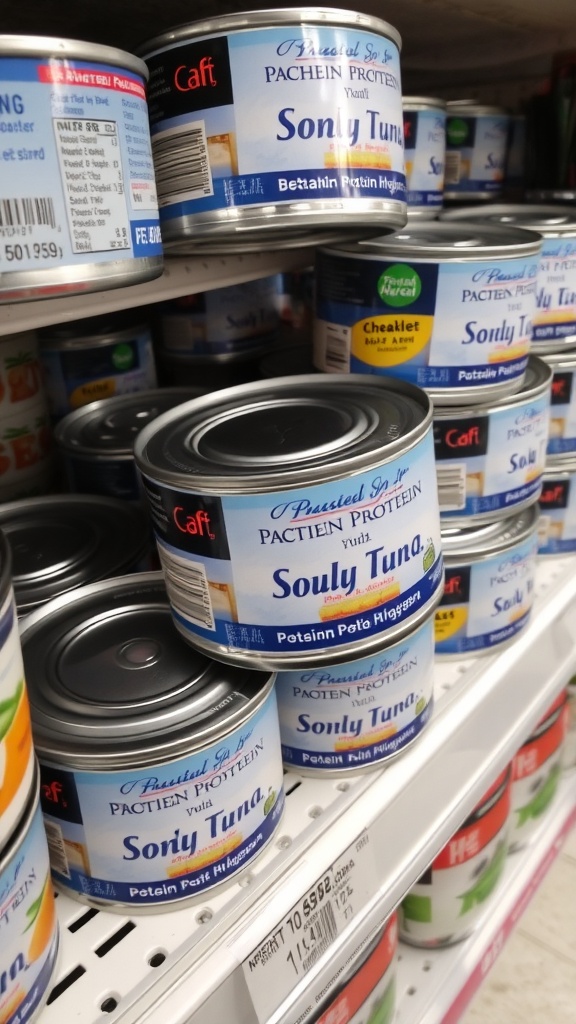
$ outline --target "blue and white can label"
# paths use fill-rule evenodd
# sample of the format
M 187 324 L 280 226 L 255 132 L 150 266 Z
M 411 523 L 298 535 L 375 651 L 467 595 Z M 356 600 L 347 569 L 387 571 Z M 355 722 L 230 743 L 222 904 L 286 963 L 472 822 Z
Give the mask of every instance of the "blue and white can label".
M 57 54 L 52 57 L 0 57 L 0 76 L 4 92 L 0 123 L 3 143 L 0 153 L 2 180 L 2 217 L 0 221 L 0 272 L 29 271 L 99 264 L 131 258 L 161 256 L 162 251 L 144 79 L 132 70 L 82 59 L 59 59 Z
M 163 46 L 145 56 L 150 72 L 149 98 L 152 139 L 162 220 L 166 220 L 216 210 L 228 210 L 272 204 L 365 198 L 405 200 L 405 184 L 399 50 L 393 39 L 343 25 L 299 24 L 296 11 L 294 22 L 254 28 L 243 26 L 241 31 L 198 36 Z
M 446 164 L 445 191 L 458 198 L 472 193 L 494 197 L 502 191 L 504 182 L 509 128 L 509 116 L 505 114 L 478 114 L 471 116 L 465 113 L 452 113 L 449 108 L 446 126 Z
M 93 902 L 148 907 L 190 899 L 231 878 L 244 867 L 266 846 L 278 825 L 284 806 L 283 778 L 275 694 L 272 688 L 263 705 L 250 719 L 213 744 L 170 763 L 122 771 L 72 771 L 41 760 L 41 798 L 47 829 L 55 883 Z
M 538 343 L 546 343 L 546 348 L 556 342 L 561 346 L 567 342 L 576 340 L 576 237 L 543 238 L 543 242 L 538 273 L 538 285 L 536 295 L 536 308 L 533 323 L 532 340 L 535 347 L 534 351 L 538 353 Z
M 429 618 L 420 628 L 400 642 L 366 658 L 343 664 L 299 671 L 278 672 L 276 684 L 283 758 L 286 765 L 317 773 L 377 767 L 415 740 L 429 720 L 432 712 L 434 642 L 433 621 Z
M 268 657 L 278 667 L 290 663 L 284 659 L 343 653 L 351 644 L 372 647 L 415 624 L 433 604 L 442 582 L 442 563 L 432 431 L 428 430 L 418 445 L 378 468 L 318 485 L 260 494 L 209 495 L 180 491 L 143 477 L 173 616 L 180 631 L 202 645 Z
M 417 211 L 422 215 L 427 212 L 430 217 L 437 215 L 442 208 L 443 202 L 446 138 L 446 111 L 439 109 L 404 109 L 404 138 L 408 212 Z
M 556 366 L 554 361 L 550 359 L 550 364 L 554 370 L 551 395 L 550 424 L 547 452 L 549 456 L 572 457 L 576 456 L 576 381 L 575 377 L 576 363 L 576 354 L 573 349 L 566 358 L 558 357 L 561 364 Z M 544 361 L 549 362 L 544 355 Z
M 576 552 L 576 462 L 568 466 L 564 465 L 556 471 L 553 466 L 547 466 L 539 499 L 540 514 L 538 555 L 561 555 Z

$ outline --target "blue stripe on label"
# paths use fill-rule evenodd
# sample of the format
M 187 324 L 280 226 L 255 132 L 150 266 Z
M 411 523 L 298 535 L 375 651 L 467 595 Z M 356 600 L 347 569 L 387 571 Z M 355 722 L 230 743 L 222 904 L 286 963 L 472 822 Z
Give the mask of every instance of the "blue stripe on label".
M 488 649 L 508 640 L 526 626 L 530 613 L 530 611 L 514 622 L 497 630 L 470 637 L 457 636 L 435 644 L 435 654 L 457 654 Z
M 72 867 L 70 879 L 54 870 L 54 875 L 67 889 L 71 888 L 81 894 L 102 901 L 119 902 L 129 905 L 151 905 L 174 902 L 195 896 L 220 883 L 246 866 L 270 838 L 277 826 L 283 811 L 285 798 L 283 789 L 281 790 L 273 808 L 267 815 L 261 825 L 240 844 L 224 856 L 209 864 L 194 871 L 174 877 L 165 877 L 157 880 L 124 882 L 87 876 Z M 121 869 L 127 872 L 128 868 L 121 862 Z
M 576 450 L 576 437 L 569 437 L 565 438 L 549 438 L 547 446 L 547 455 L 573 454 Z
M 483 179 L 463 179 L 459 183 L 447 185 L 446 192 L 469 192 L 471 191 L 485 193 L 501 193 L 503 190 L 503 180 L 496 181 Z
M 139 220 L 130 222 L 133 251 L 136 257 L 154 257 L 163 253 L 160 225 L 158 219 L 152 219 L 150 220 Z
M 427 206 L 435 208 L 441 208 L 443 204 L 443 192 L 439 191 L 408 190 L 406 198 L 409 205 Z
M 192 624 L 172 607 L 172 615 L 185 631 L 193 636 L 202 636 L 212 643 L 221 643 L 226 646 L 261 652 L 283 653 L 338 648 L 358 640 L 385 633 L 390 628 L 408 619 L 425 606 L 437 590 L 443 578 L 443 559 L 440 555 L 430 570 L 419 582 L 406 590 L 401 596 L 364 612 L 332 620 L 321 622 L 268 626 L 217 619 L 214 630 L 207 630 Z
M 15 619 L 15 610 L 13 598 L 10 595 L 10 599 L 4 613 L 0 619 L 0 648 L 3 648 L 13 628 Z
M 533 342 L 546 341 L 557 339 L 563 339 L 568 336 L 576 334 L 576 320 L 567 320 L 561 323 L 537 325 L 533 325 L 531 333 Z
M 541 492 L 542 479 L 540 475 L 537 479 L 520 488 L 483 497 L 468 498 L 464 507 L 455 511 L 447 511 L 441 508 L 441 520 L 450 519 L 472 514 L 484 514 L 497 512 L 502 509 L 509 508 L 514 511 L 516 506 L 530 497 Z
M 550 540 L 543 546 L 538 546 L 538 555 L 549 554 L 557 554 L 572 553 L 576 552 L 576 537 L 565 539 L 554 539 Z
M 287 202 L 350 198 L 371 198 L 394 199 L 401 202 L 406 202 L 406 181 L 404 175 L 390 170 L 377 170 L 357 168 L 348 170 L 320 168 L 288 171 L 266 172 L 213 179 L 214 195 L 161 206 L 160 214 L 162 221 L 216 209 L 260 205 L 272 202 Z
M 387 375 L 400 378 L 424 388 L 428 386 L 440 390 L 444 388 L 456 388 L 469 389 L 512 380 L 524 374 L 528 360 L 528 353 L 522 357 L 509 362 L 505 362 L 488 365 L 484 364 L 454 367 L 448 366 L 418 366 L 413 359 L 392 367 L 385 366 L 377 367 L 365 363 L 352 354 L 350 356 L 350 372 L 367 373 L 378 375 Z
M 376 764 L 400 751 L 420 733 L 431 717 L 433 705 L 432 698 L 424 710 L 404 729 L 374 745 L 369 745 L 350 750 L 335 751 L 325 750 L 314 751 L 282 745 L 283 760 L 289 766 L 295 765 L 300 767 L 329 770 L 348 768 L 357 768 L 371 764 Z

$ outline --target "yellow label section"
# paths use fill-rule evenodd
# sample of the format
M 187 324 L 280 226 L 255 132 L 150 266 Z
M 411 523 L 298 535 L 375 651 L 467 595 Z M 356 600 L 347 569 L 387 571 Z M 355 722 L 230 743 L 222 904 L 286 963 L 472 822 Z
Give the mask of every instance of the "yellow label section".
M 114 378 L 105 378 L 98 380 L 84 383 L 76 388 L 70 395 L 69 401 L 72 409 L 78 408 L 90 402 L 104 398 L 113 397 L 116 393 L 116 382 Z
M 466 625 L 468 618 L 468 607 L 453 607 L 455 608 L 445 609 L 440 608 L 436 613 L 434 622 L 435 642 L 440 643 L 451 638 L 455 635 Z
M 354 356 L 368 365 L 381 368 L 385 368 L 402 364 L 418 356 L 430 342 L 434 321 L 434 316 L 415 314 L 401 314 L 399 315 L 378 315 L 358 321 L 352 328 L 351 351 Z
M 509 362 L 522 357 L 528 354 L 530 349 L 530 339 L 527 338 L 525 341 L 512 346 L 507 346 L 504 348 L 498 348 L 489 354 L 488 359 L 489 364 L 498 363 Z

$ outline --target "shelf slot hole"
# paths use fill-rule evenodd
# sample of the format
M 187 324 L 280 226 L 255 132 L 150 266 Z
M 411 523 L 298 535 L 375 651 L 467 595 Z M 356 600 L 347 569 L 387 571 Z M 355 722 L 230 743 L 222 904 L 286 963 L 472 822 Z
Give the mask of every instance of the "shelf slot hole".
M 51 1004 L 61 995 L 85 973 L 87 969 L 80 965 L 77 965 L 69 974 L 53 987 L 47 1000 L 47 1005 Z
M 132 921 L 129 921 L 119 929 L 99 946 L 95 950 L 96 955 L 101 958 L 103 957 L 123 939 L 133 930 L 134 930 L 136 926 Z
M 90 908 L 78 918 L 67 926 L 69 932 L 74 933 L 80 929 L 100 913 L 98 909 Z
M 301 786 L 301 780 L 295 779 L 290 786 L 285 788 L 285 795 L 287 796 L 289 795 Z

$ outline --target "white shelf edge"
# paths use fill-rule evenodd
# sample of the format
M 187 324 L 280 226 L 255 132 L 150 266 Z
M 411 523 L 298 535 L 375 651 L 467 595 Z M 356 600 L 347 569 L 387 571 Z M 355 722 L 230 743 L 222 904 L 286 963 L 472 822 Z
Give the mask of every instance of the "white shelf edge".
M 301 248 L 279 251 L 238 254 L 221 256 L 166 257 L 162 276 L 144 283 L 104 290 L 44 299 L 0 304 L 0 344 L 2 336 L 51 325 L 148 305 L 207 290 L 222 288 L 278 273 L 306 268 L 314 262 L 314 248 Z
M 457 1024 L 476 993 L 488 975 L 559 853 L 568 834 L 576 824 L 576 769 L 565 772 L 554 802 L 527 846 L 510 855 L 498 889 L 470 938 L 463 942 L 442 950 L 415 949 L 400 942 L 397 976 L 397 1006 L 394 1024 Z

